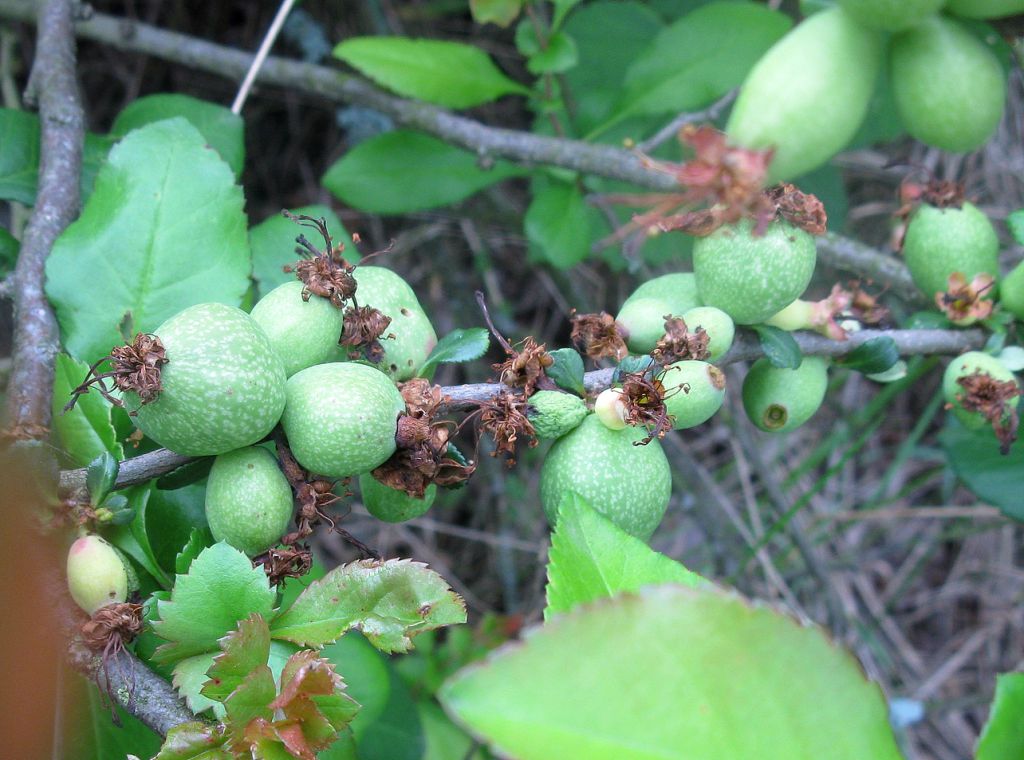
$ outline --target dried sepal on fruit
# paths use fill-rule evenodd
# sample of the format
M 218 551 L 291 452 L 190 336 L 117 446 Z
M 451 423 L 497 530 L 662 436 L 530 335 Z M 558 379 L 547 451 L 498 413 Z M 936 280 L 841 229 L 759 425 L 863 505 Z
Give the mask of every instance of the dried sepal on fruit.
M 313 245 L 303 234 L 296 237 L 296 253 L 303 257 L 294 264 L 284 267 L 284 272 L 294 272 L 304 286 L 302 297 L 307 301 L 313 294 L 326 299 L 339 309 L 344 309 L 347 302 L 356 294 L 357 284 L 353 273 L 357 267 L 343 258 L 344 244 L 335 245 L 324 218 L 318 218 L 305 215 L 296 215 L 284 209 L 283 215 L 301 225 L 317 229 L 324 241 L 326 247 L 322 250 Z
M 521 439 L 525 439 L 528 446 L 532 448 L 538 445 L 535 429 L 527 414 L 529 402 L 524 396 L 508 391 L 504 391 L 496 396 L 479 402 L 478 409 L 479 430 L 488 433 L 493 437 L 495 448 L 491 456 L 505 455 L 507 467 L 515 464 L 516 447 Z
M 623 419 L 627 425 L 645 428 L 647 435 L 635 441 L 633 445 L 646 445 L 655 439 L 662 439 L 673 428 L 673 420 L 667 410 L 665 402 L 666 390 L 663 384 L 654 374 L 655 365 L 651 365 L 648 370 L 623 374 L 621 381 L 620 395 L 618 401 L 621 405 Z
M 571 328 L 570 340 L 588 357 L 594 360 L 609 358 L 620 361 L 627 355 L 628 351 L 622 329 L 613 316 L 605 312 L 585 314 L 577 314 L 574 309 L 570 316 Z
M 700 327 L 691 332 L 683 318 L 669 315 L 665 319 L 665 334 L 657 343 L 650 356 L 660 365 L 666 366 L 680 360 L 686 359 L 705 360 L 709 355 L 708 348 L 710 337 L 706 331 Z
M 963 273 L 955 272 L 949 276 L 947 292 L 935 293 L 935 304 L 953 323 L 959 326 L 966 326 L 987 318 L 991 315 L 994 307 L 993 301 L 986 297 L 991 293 L 995 280 L 991 275 L 984 273 L 978 274 L 969 283 Z
M 956 379 L 962 391 L 955 396 L 964 411 L 979 414 L 990 423 L 1000 445 L 1000 452 L 1006 455 L 1017 438 L 1019 423 L 1017 407 L 1021 389 L 1015 380 L 999 380 L 984 372 L 979 372 Z
M 499 332 L 492 322 L 483 293 L 477 290 L 476 298 L 489 329 L 492 334 L 505 351 L 508 357 L 505 361 L 492 365 L 499 382 L 514 388 L 521 388 L 527 398 L 537 388 L 553 389 L 557 387 L 545 374 L 545 370 L 553 364 L 554 360 L 546 351 L 545 344 L 538 344 L 533 337 L 529 336 L 514 346 Z
M 71 397 L 63 409 L 64 413 L 70 411 L 75 405 L 79 397 L 94 388 L 107 400 L 116 406 L 123 407 L 124 403 L 105 382 L 110 381 L 113 387 L 119 391 L 130 391 L 136 393 L 143 404 L 155 401 L 162 390 L 161 367 L 167 363 L 166 350 L 157 335 L 139 332 L 130 344 L 114 347 L 109 355 L 92 364 L 84 381 L 72 391 Z M 102 373 L 97 372 L 98 368 L 108 361 L 111 369 Z
M 393 336 L 384 334 L 393 320 L 372 306 L 349 306 L 344 313 L 343 327 L 339 344 L 349 349 L 349 359 L 363 357 L 376 364 L 381 363 L 386 351 L 381 343 L 381 338 L 393 338 Z

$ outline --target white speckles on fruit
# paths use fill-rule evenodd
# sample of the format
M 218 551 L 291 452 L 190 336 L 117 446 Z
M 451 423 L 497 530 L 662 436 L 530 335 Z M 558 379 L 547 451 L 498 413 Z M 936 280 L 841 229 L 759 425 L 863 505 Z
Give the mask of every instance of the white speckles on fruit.
M 215 540 L 224 541 L 251 556 L 258 555 L 275 545 L 287 529 L 293 510 L 292 491 L 275 458 L 268 450 L 260 447 L 248 447 L 217 456 L 211 469 L 206 489 L 205 506 L 208 524 Z
M 949 276 L 955 272 L 961 272 L 969 283 L 976 275 L 984 273 L 998 278 L 998 237 L 988 217 L 971 203 L 964 203 L 961 208 L 938 208 L 925 203 L 915 210 L 907 226 L 903 244 L 903 253 L 907 266 L 916 285 L 932 300 L 937 293 L 947 292 Z
M 788 432 L 806 423 L 820 407 L 824 399 L 827 386 L 827 360 L 820 357 L 804 356 L 799 369 L 788 369 L 775 367 L 766 359 L 760 359 L 754 363 L 744 379 L 742 397 L 745 411 L 752 422 L 759 428 L 767 432 Z
M 124 602 L 127 598 L 128 584 L 128 577 L 121 559 L 115 549 L 103 539 L 93 534 L 77 539 L 70 547 L 67 559 L 67 570 L 68 588 L 73 600 L 90 616 L 102 607 L 112 603 Z
M 698 328 L 703 328 L 709 337 L 707 349 L 709 353 L 708 359 L 713 361 L 721 357 L 731 348 L 735 334 L 735 324 L 729 315 L 717 307 L 709 306 L 700 306 L 689 310 L 682 315 L 689 332 L 696 332 Z
M 268 434 L 280 418 L 285 399 L 285 368 L 261 327 L 247 314 L 236 308 L 222 304 L 211 303 L 189 307 L 160 326 L 155 332 L 163 343 L 168 361 L 161 369 L 162 391 L 156 400 L 143 406 L 135 393 L 124 393 L 125 408 L 136 413 L 134 421 L 145 434 L 161 445 L 180 454 L 192 456 L 215 455 L 255 443 Z
M 677 429 L 687 429 L 701 424 L 711 418 L 721 407 L 724 399 L 726 383 L 724 373 L 716 367 L 706 362 L 693 360 L 684 360 L 670 364 L 659 378 L 664 387 L 666 411 L 674 418 L 673 427 Z
M 561 437 L 579 425 L 589 412 L 583 399 L 573 394 L 559 391 L 542 390 L 536 392 L 529 398 L 528 417 L 534 428 L 537 439 L 553 439 Z
M 360 490 L 364 505 L 371 515 L 385 522 L 394 523 L 403 522 L 423 515 L 431 508 L 436 496 L 437 488 L 435 484 L 429 484 L 423 498 L 416 498 L 404 492 L 390 487 L 378 481 L 370 474 L 366 473 L 359 477 Z
M 377 369 L 358 363 L 331 363 L 311 367 L 296 374 L 287 381 L 287 402 L 281 421 L 293 454 L 302 466 L 316 474 L 336 478 L 348 477 L 368 472 L 386 461 L 396 449 L 395 437 L 398 415 L 406 410 L 404 400 L 389 377 Z
M 326 299 L 312 294 L 307 301 L 302 299 L 303 283 L 295 281 L 280 285 L 262 298 L 252 309 L 251 316 L 265 331 L 275 351 L 282 360 L 288 377 L 303 369 L 329 360 L 334 356 L 342 330 L 343 313 Z
M 665 316 L 680 316 L 685 312 L 701 304 L 697 291 L 696 279 L 693 273 L 686 272 L 663 275 L 641 284 L 624 302 L 615 320 L 626 330 L 626 341 L 630 350 L 637 353 L 649 353 L 665 332 Z
M 645 430 L 632 427 L 617 431 L 610 430 L 594 415 L 590 415 L 575 429 L 555 442 L 542 466 L 540 490 L 543 507 L 550 523 L 555 525 L 559 505 L 564 495 L 570 491 L 577 493 L 595 509 L 624 530 L 644 540 L 649 538 L 663 518 L 671 493 L 671 469 L 659 443 L 656 439 L 641 447 L 633 443 L 645 437 Z

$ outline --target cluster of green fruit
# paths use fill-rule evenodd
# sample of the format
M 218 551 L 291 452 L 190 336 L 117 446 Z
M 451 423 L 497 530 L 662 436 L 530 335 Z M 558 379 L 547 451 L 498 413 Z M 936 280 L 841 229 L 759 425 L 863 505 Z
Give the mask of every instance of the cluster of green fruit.
M 816 168 L 849 144 L 867 115 L 882 65 L 888 60 L 888 80 L 900 119 L 911 136 L 943 150 L 962 152 L 977 149 L 992 135 L 1002 116 L 1006 94 L 1006 79 L 1002 64 L 987 45 L 956 17 L 993 18 L 1024 12 L 1024 2 L 1014 0 L 839 0 L 838 5 L 814 14 L 795 27 L 763 56 L 745 80 L 725 131 L 737 143 L 749 148 L 775 148 L 770 170 L 773 181 L 788 179 Z

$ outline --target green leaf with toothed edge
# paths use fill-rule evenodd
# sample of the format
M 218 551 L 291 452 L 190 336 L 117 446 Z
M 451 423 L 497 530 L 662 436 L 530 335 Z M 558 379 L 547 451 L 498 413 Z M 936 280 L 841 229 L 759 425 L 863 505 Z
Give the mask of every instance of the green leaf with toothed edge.
M 462 363 L 478 359 L 486 353 L 489 347 L 490 338 L 488 331 L 484 328 L 457 328 L 442 338 L 433 349 L 419 370 L 418 377 L 430 377 L 438 364 L 443 363 Z
M 887 717 L 887 706 L 879 687 L 868 681 L 854 657 L 834 644 L 823 631 L 722 589 L 662 585 L 581 606 L 525 633 L 522 640 L 499 648 L 482 662 L 464 668 L 443 684 L 438 696 L 450 715 L 500 754 L 526 760 L 570 757 L 591 760 L 682 760 L 690 758 L 781 760 L 899 760 L 900 756 Z
M 976 760 L 1017 760 L 1024 756 L 1024 731 L 1020 730 L 1024 722 L 1024 673 L 1005 673 L 997 676 L 995 694 L 989 718 L 983 729 L 977 745 Z
M 620 592 L 637 590 L 646 585 L 673 582 L 696 587 L 706 581 L 677 562 L 653 550 L 644 542 L 626 533 L 593 509 L 584 499 L 574 492 L 567 492 L 559 507 L 559 519 L 552 537 L 547 573 L 545 621 L 558 613 L 566 612 L 580 604 L 612 596 Z
M 442 578 L 424 565 L 410 560 L 362 560 L 337 567 L 326 574 L 323 579 L 312 582 L 290 607 L 271 622 L 272 637 L 305 646 L 318 646 L 335 640 L 348 630 L 358 628 L 376 648 L 386 652 L 406 652 L 412 647 L 412 636 L 442 626 L 463 623 L 467 620 L 463 600 L 449 588 Z
M 752 325 L 751 328 L 757 333 L 761 347 L 764 352 L 765 356 L 774 367 L 792 369 L 800 367 L 802 360 L 802 353 L 797 343 L 790 333 L 773 326 L 765 325 Z
M 166 737 L 160 751 L 152 760 L 231 760 L 237 756 L 227 748 L 228 738 L 223 726 L 196 721 L 177 725 L 171 728 Z

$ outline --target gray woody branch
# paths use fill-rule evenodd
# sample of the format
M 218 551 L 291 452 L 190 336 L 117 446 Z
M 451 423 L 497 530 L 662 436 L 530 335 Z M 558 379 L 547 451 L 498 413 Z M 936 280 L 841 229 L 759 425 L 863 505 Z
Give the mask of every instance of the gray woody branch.
M 393 96 L 360 78 L 335 69 L 271 56 L 266 59 L 257 82 L 322 96 L 326 99 L 371 107 L 391 117 L 398 124 L 428 133 L 487 159 L 503 158 L 527 165 L 550 165 L 632 183 L 641 188 L 668 192 L 679 187 L 672 177 L 649 166 L 638 153 L 612 146 L 546 136 L 489 126 L 426 103 Z M 101 42 L 123 50 L 144 53 L 241 82 L 251 62 L 251 54 L 159 28 L 97 12 L 75 27 L 81 37 Z M 904 298 L 919 298 L 905 267 L 894 258 L 839 236 L 831 235 L 818 239 L 818 257 L 823 263 L 883 282 Z M 0 17 L 32 22 L 34 3 L 30 0 L 0 0 Z

